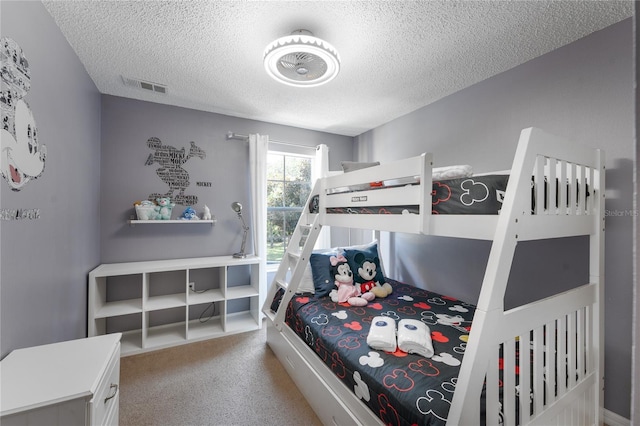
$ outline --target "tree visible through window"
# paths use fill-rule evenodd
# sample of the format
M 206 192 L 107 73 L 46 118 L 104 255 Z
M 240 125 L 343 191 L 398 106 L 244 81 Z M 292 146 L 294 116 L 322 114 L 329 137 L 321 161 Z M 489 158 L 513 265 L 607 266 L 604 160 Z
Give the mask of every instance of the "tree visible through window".
M 304 206 L 311 190 L 312 161 L 311 157 L 273 152 L 269 152 L 267 159 L 267 263 L 278 263 L 282 259 L 290 238 L 293 233 Z

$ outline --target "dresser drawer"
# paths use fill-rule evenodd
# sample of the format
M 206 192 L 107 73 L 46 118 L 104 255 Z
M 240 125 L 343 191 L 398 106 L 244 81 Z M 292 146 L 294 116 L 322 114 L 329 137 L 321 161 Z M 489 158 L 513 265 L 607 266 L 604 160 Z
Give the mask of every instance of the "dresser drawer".
M 110 424 L 117 425 L 118 419 L 120 366 L 120 344 L 114 352 L 110 360 L 105 374 L 101 379 L 100 383 L 96 391 L 94 398 L 90 401 L 91 425 L 96 426 L 100 426 Z

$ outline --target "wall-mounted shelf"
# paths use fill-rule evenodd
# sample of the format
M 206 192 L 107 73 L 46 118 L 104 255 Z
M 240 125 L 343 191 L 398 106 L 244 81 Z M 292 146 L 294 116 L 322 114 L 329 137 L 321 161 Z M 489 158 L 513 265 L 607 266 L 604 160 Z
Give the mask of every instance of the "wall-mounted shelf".
M 94 336 L 122 332 L 122 356 L 244 331 L 260 329 L 261 325 L 259 274 L 260 266 L 259 257 L 251 256 L 240 259 L 229 256 L 210 257 L 106 264 L 100 265 L 89 273 L 89 293 L 88 336 Z
M 214 219 L 215 220 L 129 220 L 127 221 L 130 226 L 141 224 L 208 224 L 213 225 L 218 221 Z

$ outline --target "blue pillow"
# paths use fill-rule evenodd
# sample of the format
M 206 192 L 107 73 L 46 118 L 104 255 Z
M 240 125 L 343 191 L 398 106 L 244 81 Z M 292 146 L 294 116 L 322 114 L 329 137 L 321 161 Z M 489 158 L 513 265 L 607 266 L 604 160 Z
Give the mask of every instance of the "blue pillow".
M 361 265 L 362 258 L 374 263 L 376 267 L 376 273 L 373 280 L 383 284 L 385 283 L 384 272 L 380 263 L 377 240 L 369 244 L 360 246 L 346 247 L 345 249 L 345 256 L 351 269 L 354 274 L 354 281 L 357 283 L 366 281 L 365 279 L 360 277 L 358 271 Z M 357 260 L 358 254 L 361 254 Z
M 335 288 L 334 279 L 331 272 L 331 268 L 330 257 L 345 253 L 340 249 L 330 249 L 332 250 L 316 251 L 312 252 L 310 258 L 310 262 L 316 297 L 328 296 L 331 291 Z

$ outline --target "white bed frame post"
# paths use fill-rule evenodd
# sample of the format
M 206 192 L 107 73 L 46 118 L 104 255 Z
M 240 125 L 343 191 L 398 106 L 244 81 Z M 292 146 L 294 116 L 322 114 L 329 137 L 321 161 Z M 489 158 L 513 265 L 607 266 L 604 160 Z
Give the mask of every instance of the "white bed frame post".
M 447 425 L 476 425 L 480 416 L 480 397 L 486 378 L 486 424 L 543 424 L 574 425 L 602 424 L 603 379 L 604 363 L 603 357 L 604 197 L 604 153 L 597 150 L 586 150 L 577 156 L 574 149 L 558 138 L 531 128 L 522 131 L 512 170 L 519 172 L 510 177 L 506 193 L 518 195 L 505 200 L 497 225 L 481 291 L 448 420 Z M 573 235 L 590 235 L 589 283 L 576 289 L 504 312 L 504 297 L 514 254 L 518 241 Z M 534 358 L 534 382 L 530 384 L 528 360 L 518 365 L 514 355 L 516 344 L 532 350 Z M 504 351 L 503 396 L 498 398 L 498 358 L 501 346 Z M 531 398 L 521 395 L 517 410 L 514 370 L 520 368 L 520 390 L 532 388 Z M 557 190 L 550 184 L 545 192 L 542 181 L 556 182 L 556 169 L 560 170 L 560 182 L 569 181 L 567 191 L 561 183 Z M 531 169 L 536 177 L 536 211 L 531 213 Z M 542 207 L 555 205 L 554 199 L 560 200 L 557 210 Z M 568 165 L 564 158 L 570 158 L 578 163 Z M 589 200 L 583 195 L 592 189 L 592 196 Z M 553 223 L 545 220 L 554 215 Z M 547 224 L 556 229 L 546 229 Z M 574 204 L 579 198 L 577 210 Z M 536 374 L 544 369 L 545 374 Z
M 430 234 L 432 213 L 430 209 L 432 208 L 433 168 L 433 156 L 430 152 L 423 155 L 423 160 L 420 165 L 422 184 L 421 183 L 422 190 L 419 195 L 420 197 L 420 202 L 421 210 L 419 213 L 421 217 L 421 227 L 420 232 L 423 234 Z
M 491 353 L 498 343 L 496 329 L 502 325 L 504 309 L 504 295 L 517 242 L 518 224 L 519 216 L 530 213 L 530 203 L 525 203 L 523 197 L 515 197 L 505 201 L 499 217 L 471 330 L 467 347 L 461 367 L 447 424 L 456 425 L 476 425 L 480 415 L 480 399 L 483 382 L 487 373 Z M 531 163 L 527 170 L 532 170 L 535 159 L 527 158 L 530 134 L 522 132 L 515 156 L 512 170 L 521 170 L 524 164 Z M 520 173 L 510 177 L 506 192 L 512 194 L 529 193 L 530 181 Z
M 605 269 L 604 264 L 605 225 L 605 155 L 603 151 L 598 151 L 598 164 L 599 164 L 597 176 L 593 183 L 596 196 L 594 201 L 596 210 L 598 213 L 595 225 L 596 229 L 590 237 L 590 282 L 598 283 L 597 302 L 597 308 L 594 313 L 592 326 L 596 333 L 593 340 L 594 347 L 593 351 L 598 359 L 591 361 L 595 363 L 598 373 L 598 386 L 597 390 L 599 394 L 596 406 L 596 418 L 599 424 L 603 424 L 604 412 L 603 414 L 604 392 L 604 350 L 605 346 L 604 333 L 604 323 L 605 319 L 604 312 L 605 305 L 604 286 Z

